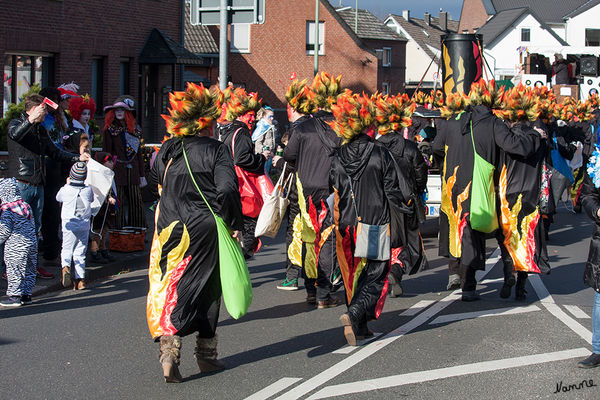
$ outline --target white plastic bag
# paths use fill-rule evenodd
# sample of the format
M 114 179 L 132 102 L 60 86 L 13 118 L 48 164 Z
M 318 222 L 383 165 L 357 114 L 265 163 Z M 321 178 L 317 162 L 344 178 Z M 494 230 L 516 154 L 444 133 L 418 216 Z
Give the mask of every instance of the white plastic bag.
M 266 198 L 257 220 L 255 231 L 255 237 L 266 236 L 271 237 L 275 237 L 278 231 L 285 214 L 289 202 L 288 198 L 294 174 L 290 174 L 284 183 L 283 179 L 285 174 L 286 164 L 283 169 L 282 173 L 270 195 Z
M 113 184 L 114 172 L 110 169 L 92 159 L 87 162 L 87 177 L 85 181 L 85 184 L 91 187 L 93 191 L 94 197 L 91 207 L 93 216 L 97 215 L 109 192 Z

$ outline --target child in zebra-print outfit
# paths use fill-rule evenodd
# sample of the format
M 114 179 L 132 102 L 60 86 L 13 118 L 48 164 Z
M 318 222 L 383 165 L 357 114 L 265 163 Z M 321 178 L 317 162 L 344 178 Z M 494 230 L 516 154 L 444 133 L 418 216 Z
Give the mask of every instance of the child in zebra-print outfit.
M 0 305 L 8 307 L 14 307 L 22 305 L 31 304 L 31 293 L 36 281 L 37 259 L 38 255 L 36 230 L 32 211 L 29 205 L 22 199 L 14 178 L 0 179 L 0 208 L 1 212 L 0 221 L 0 244 L 4 244 L 4 257 L 8 282 L 7 293 L 8 299 L 1 301 Z

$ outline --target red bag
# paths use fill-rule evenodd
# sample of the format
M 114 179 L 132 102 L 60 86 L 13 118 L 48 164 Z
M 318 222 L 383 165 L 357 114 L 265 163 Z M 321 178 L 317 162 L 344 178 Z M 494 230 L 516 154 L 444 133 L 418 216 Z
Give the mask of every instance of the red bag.
M 253 173 L 245 170 L 238 166 L 234 165 L 239 184 L 239 189 L 242 206 L 242 214 L 255 219 L 259 215 L 265 199 L 272 191 L 274 187 L 272 182 L 268 175 Z M 235 138 L 239 130 L 239 128 L 234 134 L 232 141 L 232 155 L 235 159 L 235 153 L 234 148 Z

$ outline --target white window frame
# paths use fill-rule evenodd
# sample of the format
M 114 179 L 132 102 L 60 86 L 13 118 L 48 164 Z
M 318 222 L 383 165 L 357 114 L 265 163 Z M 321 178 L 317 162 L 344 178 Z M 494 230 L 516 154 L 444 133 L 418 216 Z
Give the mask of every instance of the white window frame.
M 230 51 L 233 53 L 250 53 L 251 51 L 250 47 L 251 41 L 251 31 L 250 24 L 232 24 L 230 31 Z M 239 38 L 245 38 L 247 42 L 241 42 Z
M 392 56 L 391 51 L 392 51 L 391 47 L 384 47 L 383 49 L 383 53 L 382 66 L 385 67 L 390 67 L 392 62 L 391 60 Z
M 311 21 L 306 21 L 306 55 L 314 55 L 314 28 L 315 20 Z M 325 55 L 324 45 L 325 31 L 325 23 L 320 21 L 319 24 L 319 55 Z
M 389 82 L 382 82 L 382 94 L 385 95 L 389 95 L 391 90 L 391 87 Z

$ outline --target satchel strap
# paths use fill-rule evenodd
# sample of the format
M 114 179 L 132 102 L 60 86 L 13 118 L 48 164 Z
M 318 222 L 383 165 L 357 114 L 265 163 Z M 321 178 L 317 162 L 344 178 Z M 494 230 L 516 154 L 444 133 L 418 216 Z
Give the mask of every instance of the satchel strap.
M 190 166 L 186 153 L 184 145 L 184 141 L 182 137 L 181 142 L 181 144 L 184 158 L 188 171 L 193 183 L 197 190 L 200 194 L 204 201 L 207 206 L 215 219 L 216 221 L 216 216 L 212 208 L 205 197 L 203 193 L 200 189 L 195 179 Z
M 242 128 L 240 127 L 235 131 L 233 136 L 232 139 L 232 158 L 235 159 L 235 155 L 234 148 L 235 138 L 237 134 Z
M 473 149 L 475 155 L 477 155 L 477 152 L 475 146 L 473 133 L 472 124 L 472 120 L 469 121 L 470 125 L 470 133 Z
M 355 197 L 353 189 L 351 177 L 348 174 L 348 179 L 353 207 L 355 211 L 356 217 L 359 222 L 361 221 L 361 217 L 358 214 L 357 208 L 355 200 Z

